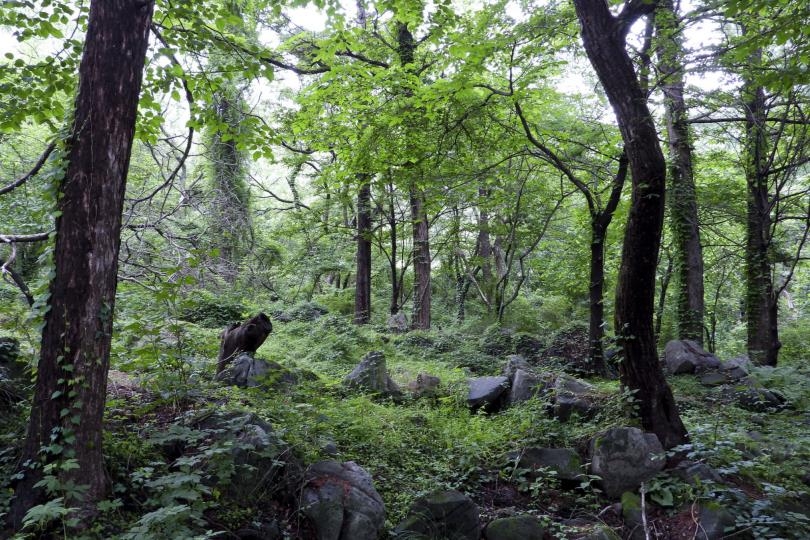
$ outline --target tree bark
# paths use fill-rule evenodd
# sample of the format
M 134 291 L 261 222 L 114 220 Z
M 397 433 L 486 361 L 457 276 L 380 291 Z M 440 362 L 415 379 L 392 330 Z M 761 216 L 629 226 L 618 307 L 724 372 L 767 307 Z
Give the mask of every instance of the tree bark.
M 413 313 L 411 327 L 415 329 L 429 329 L 431 325 L 431 259 L 429 245 L 429 224 L 424 207 L 424 194 L 415 189 L 411 189 L 410 196 L 411 214 L 413 223 L 414 281 Z
M 356 227 L 357 233 L 356 273 L 355 303 L 354 318 L 355 324 L 366 324 L 370 322 L 371 306 L 371 216 L 370 204 L 371 196 L 370 175 L 362 174 L 357 176 L 361 183 L 358 192 L 357 213 L 357 223 Z
M 102 451 L 102 425 L 113 320 L 122 211 L 128 169 L 135 128 L 136 112 L 154 2 L 142 0 L 93 0 L 91 4 L 84 51 L 79 70 L 79 86 L 73 125 L 67 145 L 67 166 L 58 206 L 61 215 L 56 219 L 55 274 L 50 285 L 49 309 L 45 318 L 33 405 L 22 457 L 24 467 L 9 514 L 11 526 L 18 529 L 27 510 L 56 495 L 34 486 L 44 476 L 43 467 L 54 463 L 53 473 L 63 488 L 73 484 L 87 487 L 83 495 L 66 493 L 65 505 L 78 508 L 77 515 L 85 523 L 96 512 L 94 503 L 104 496 L 106 488 Z M 75 460 L 76 468 L 64 466 L 67 460 Z
M 677 299 L 678 335 L 680 339 L 690 339 L 702 344 L 704 332 L 704 305 L 703 258 L 700 237 L 696 195 L 687 111 L 684 98 L 683 59 L 683 47 L 678 33 L 682 30 L 678 23 L 677 14 L 672 0 L 661 0 L 655 18 L 659 41 L 658 51 L 659 69 L 663 78 L 662 88 L 664 99 L 670 161 L 669 171 L 670 179 L 669 191 L 672 229 L 675 246 L 675 266 L 678 283 Z
M 397 225 L 395 202 L 395 192 L 393 184 L 389 184 L 388 217 L 390 232 L 390 255 L 389 260 L 392 290 L 389 311 L 391 315 L 398 313 L 400 305 L 402 285 L 400 273 L 397 266 L 398 248 Z
M 745 168 L 747 185 L 747 228 L 745 256 L 746 260 L 746 288 L 747 346 L 749 358 L 756 364 L 776 366 L 781 345 L 778 335 L 778 304 L 774 291 L 770 260 L 768 254 L 771 244 L 771 209 L 768 185 L 768 144 L 765 124 L 766 112 L 765 92 L 763 87 L 748 79 L 743 86 L 746 120 L 745 128 L 746 140 Z M 752 62 L 759 63 L 762 52 L 758 52 Z
M 670 448 L 688 441 L 688 435 L 678 413 L 671 390 L 665 379 L 659 363 L 653 329 L 653 316 L 656 268 L 663 226 L 666 165 L 651 114 L 625 46 L 626 31 L 633 22 L 653 8 L 655 4 L 627 3 L 619 16 L 613 17 L 605 0 L 574 0 L 586 52 L 596 71 L 616 115 L 629 161 L 633 187 L 632 202 L 628 217 L 616 294 L 615 327 L 623 355 L 620 370 L 622 383 L 634 393 L 644 429 L 654 432 L 665 447 Z

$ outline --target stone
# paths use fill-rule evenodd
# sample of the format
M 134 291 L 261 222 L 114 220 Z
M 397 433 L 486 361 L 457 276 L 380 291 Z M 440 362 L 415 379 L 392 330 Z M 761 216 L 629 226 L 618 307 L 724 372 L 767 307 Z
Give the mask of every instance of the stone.
M 608 497 L 617 497 L 626 491 L 637 489 L 641 483 L 652 478 L 663 469 L 665 464 L 664 449 L 655 434 L 642 432 L 639 428 L 627 427 L 625 428 L 613 428 L 604 433 L 593 438 L 590 443 L 591 463 L 591 473 L 601 478 L 600 484 Z
M 581 380 L 563 374 L 558 377 L 554 383 L 555 399 L 553 410 L 554 416 L 562 422 L 569 420 L 571 416 L 575 413 L 583 417 L 591 416 L 595 411 L 595 405 L 591 396 L 595 390 L 595 387 Z
M 385 358 L 383 352 L 379 351 L 371 351 L 363 357 L 357 367 L 344 379 L 343 384 L 350 388 L 359 389 L 364 391 L 376 393 L 386 397 L 396 397 L 401 395 L 401 391 L 394 381 L 392 380 L 387 371 Z
M 718 358 L 712 354 L 707 352 L 696 342 L 692 340 L 672 340 L 666 345 L 663 357 L 663 361 L 668 373 L 675 375 L 680 374 L 701 373 L 709 370 L 721 368 L 721 364 Z
M 641 498 L 633 492 L 628 491 L 621 494 L 622 517 L 625 527 L 629 532 L 627 538 L 629 540 L 645 540 L 646 537 L 643 525 L 643 519 L 641 507 Z
M 409 325 L 406 314 L 401 311 L 397 313 L 390 316 L 387 321 L 387 327 L 390 332 L 395 333 L 406 333 L 409 329 Z
M 218 438 L 233 443 L 230 450 L 234 466 L 230 479 L 216 478 L 217 468 L 211 461 L 213 484 L 227 484 L 227 493 L 230 498 L 242 502 L 249 502 L 253 494 L 265 487 L 276 484 L 284 468 L 292 464 L 288 458 L 281 458 L 289 454 L 289 447 L 276 434 L 271 424 L 252 413 L 241 411 L 222 412 L 218 411 L 209 411 L 194 419 L 191 424 L 198 429 L 219 433 Z
M 729 382 L 729 378 L 724 373 L 720 372 L 710 372 L 704 374 L 700 377 L 700 381 L 701 385 L 709 387 L 719 386 L 725 384 Z
M 406 519 L 396 527 L 395 532 L 396 537 L 405 539 L 422 538 L 428 539 L 451 538 L 455 540 L 479 540 L 480 536 L 479 511 L 478 507 L 469 497 L 455 490 L 433 492 L 415 501 L 410 508 Z
M 381 497 L 374 487 L 371 476 L 362 467 L 351 461 L 342 463 L 334 460 L 316 462 L 307 469 L 301 497 L 301 511 L 312 523 L 315 529 L 317 540 L 376 540 L 380 537 L 385 521 L 385 508 Z
M 674 476 L 691 485 L 712 483 L 715 484 L 722 484 L 722 477 L 713 468 L 706 464 L 701 462 L 687 461 L 681 461 L 671 472 Z
M 693 538 L 700 540 L 720 540 L 726 537 L 726 527 L 733 527 L 735 524 L 735 519 L 727 510 L 718 503 L 714 501 L 708 501 L 700 504 L 699 519 L 699 526 Z
M 739 385 L 734 390 L 734 395 L 739 406 L 747 410 L 760 413 L 769 412 L 775 412 L 787 408 L 789 405 L 786 398 L 778 391 L 765 388 L 761 384 L 751 377 L 741 380 Z
M 524 356 L 518 355 L 508 355 L 502 374 L 511 381 L 519 369 L 526 372 L 532 372 L 533 369 Z
M 314 375 L 295 372 L 286 368 L 279 363 L 259 358 L 254 358 L 252 353 L 242 352 L 214 378 L 229 385 L 241 387 L 254 387 L 277 388 L 284 385 L 291 386 L 297 384 L 303 378 L 311 379 Z
M 503 397 L 509 386 L 508 378 L 501 376 L 489 376 L 474 378 L 469 380 L 469 389 L 467 402 L 469 407 L 474 411 L 483 407 L 486 412 L 496 412 L 501 409 L 503 402 Z
M 742 356 L 740 357 L 736 357 L 723 362 L 720 369 L 724 373 L 732 380 L 737 380 L 742 379 L 748 376 L 753 366 L 752 362 L 748 358 L 747 356 Z
M 434 397 L 438 395 L 440 383 L 441 383 L 440 378 L 426 373 L 418 373 L 416 380 L 408 384 L 408 391 L 415 397 Z
M 543 540 L 545 532 L 545 528 L 541 520 L 533 516 L 525 515 L 509 517 L 494 520 L 487 525 L 484 536 L 485 540 Z
M 576 481 L 583 473 L 582 460 L 579 454 L 573 449 L 561 448 L 547 448 L 529 447 L 520 452 L 511 452 L 507 455 L 512 462 L 517 461 L 518 468 L 527 469 L 531 471 L 542 469 L 550 469 L 556 473 L 556 478 L 565 481 Z
M 506 399 L 507 403 L 511 405 L 526 401 L 541 393 L 545 387 L 546 382 L 541 376 L 529 371 L 518 369 L 513 375 L 508 395 Z

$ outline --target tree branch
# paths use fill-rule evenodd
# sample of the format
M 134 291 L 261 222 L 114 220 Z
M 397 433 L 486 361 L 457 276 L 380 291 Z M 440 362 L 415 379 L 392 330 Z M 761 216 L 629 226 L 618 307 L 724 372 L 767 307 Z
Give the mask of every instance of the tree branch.
M 5 194 L 15 189 L 37 174 L 55 148 L 56 142 L 54 141 L 49 144 L 32 169 L 27 173 L 6 186 L 0 189 L 0 195 Z

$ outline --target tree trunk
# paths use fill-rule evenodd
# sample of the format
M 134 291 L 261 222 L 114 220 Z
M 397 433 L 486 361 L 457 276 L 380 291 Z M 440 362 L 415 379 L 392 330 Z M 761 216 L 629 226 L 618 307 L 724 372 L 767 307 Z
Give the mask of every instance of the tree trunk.
M 411 188 L 410 195 L 411 214 L 413 223 L 413 242 L 414 286 L 413 313 L 411 326 L 415 329 L 429 329 L 431 324 L 431 260 L 429 246 L 429 223 L 424 208 L 424 194 Z
M 603 344 L 604 332 L 604 306 L 603 299 L 604 277 L 604 252 L 605 230 L 592 218 L 590 265 L 589 296 L 589 340 L 591 365 L 596 372 L 603 374 L 607 372 L 604 356 Z
M 488 311 L 490 310 L 493 302 L 493 290 L 495 283 L 492 271 L 492 248 L 490 235 L 489 216 L 487 207 L 490 190 L 482 187 L 479 187 L 479 197 L 483 202 L 479 205 L 478 234 L 477 245 L 478 251 L 477 255 L 480 260 L 480 266 L 482 271 L 481 282 L 482 286 L 481 289 L 485 295 L 485 301 Z
M 389 311 L 391 315 L 398 313 L 400 305 L 401 290 L 402 286 L 397 266 L 398 247 L 397 228 L 397 222 L 395 208 L 395 192 L 393 184 L 389 184 L 388 217 L 390 232 L 390 256 L 389 260 L 392 290 Z
M 749 358 L 756 364 L 776 366 L 781 345 L 778 335 L 778 304 L 775 296 L 768 252 L 771 244 L 771 217 L 767 170 L 767 135 L 765 126 L 766 108 L 764 88 L 750 81 L 746 81 L 743 87 L 746 118 L 746 160 L 747 200 L 746 271 L 746 287 L 747 347 Z M 760 51 L 756 56 L 762 57 Z
M 663 225 L 666 165 L 652 117 L 625 47 L 626 32 L 632 22 L 651 9 L 653 5 L 626 3 L 621 17 L 614 17 L 603 0 L 573 0 L 581 24 L 583 41 L 588 56 L 597 73 L 616 115 L 629 161 L 633 185 L 633 195 L 627 223 L 616 295 L 615 328 L 623 354 L 620 370 L 622 383 L 635 393 L 644 430 L 655 432 L 664 447 L 670 448 L 688 441 L 688 435 L 678 413 L 673 396 L 659 364 L 653 327 L 653 316 L 656 268 Z
M 357 212 L 357 239 L 355 305 L 354 320 L 355 324 L 366 324 L 370 321 L 371 305 L 371 223 L 370 200 L 371 191 L 370 182 L 370 175 L 362 174 L 358 176 L 361 182 L 358 193 Z
M 79 87 L 73 126 L 67 145 L 67 166 L 58 206 L 61 214 L 56 221 L 55 274 L 50 284 L 50 308 L 45 318 L 33 405 L 22 457 L 24 476 L 16 486 L 9 518 L 12 527 L 18 529 L 27 510 L 49 498 L 66 495 L 65 505 L 78 508 L 77 515 L 85 523 L 96 511 L 94 503 L 104 496 L 106 489 L 102 450 L 102 420 L 105 402 L 116 287 L 122 210 L 153 4 L 143 0 L 93 0 L 91 4 L 84 51 L 79 70 Z M 43 478 L 43 466 L 54 464 L 53 472 L 63 490 L 73 484 L 87 487 L 85 493 L 50 493 L 34 485 Z M 77 467 L 65 466 L 70 459 Z
M 680 30 L 673 0 L 661 0 L 655 19 L 660 42 L 658 47 L 659 65 L 663 78 L 662 89 L 664 98 L 670 160 L 670 183 L 669 187 L 671 222 L 675 244 L 675 267 L 678 278 L 677 306 L 678 322 L 678 335 L 680 339 L 690 339 L 702 344 L 704 331 L 704 303 L 703 260 L 699 226 L 687 111 L 684 99 L 683 60 L 683 49 L 679 35 Z

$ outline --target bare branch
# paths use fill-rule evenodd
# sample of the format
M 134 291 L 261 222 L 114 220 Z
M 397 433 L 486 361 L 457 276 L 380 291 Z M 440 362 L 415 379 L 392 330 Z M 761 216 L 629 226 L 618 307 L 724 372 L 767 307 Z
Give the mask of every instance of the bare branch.
M 0 196 L 15 189 L 37 174 L 55 148 L 56 142 L 54 141 L 49 144 L 32 169 L 27 173 L 6 186 L 0 189 Z

